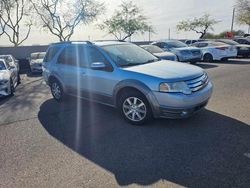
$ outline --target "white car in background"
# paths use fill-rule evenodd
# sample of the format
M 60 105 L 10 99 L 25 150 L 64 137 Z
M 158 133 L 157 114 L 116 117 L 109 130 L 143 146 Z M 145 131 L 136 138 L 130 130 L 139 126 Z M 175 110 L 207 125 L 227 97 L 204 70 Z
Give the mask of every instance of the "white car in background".
M 174 54 L 170 52 L 167 52 L 163 50 L 157 46 L 153 45 L 142 45 L 139 47 L 141 47 L 147 51 L 151 53 L 157 57 L 161 59 L 175 61 L 177 61 L 177 56 Z
M 31 72 L 32 73 L 42 73 L 42 63 L 45 56 L 46 52 L 35 52 L 37 53 L 32 53 L 30 56 L 29 61 Z
M 232 58 L 237 57 L 237 53 L 238 53 L 237 49 L 235 46 L 229 45 L 226 44 L 221 42 L 208 41 L 204 41 L 202 42 L 198 42 L 191 45 L 193 46 L 201 49 L 202 53 L 202 60 L 206 62 L 211 62 L 215 60 L 219 60 L 226 61 L 229 59 L 227 58 Z
M 18 72 L 17 67 L 12 65 L 8 62 L 3 59 L 0 59 L 0 97 L 4 96 L 13 95 L 16 87 L 17 87 L 18 83 Z

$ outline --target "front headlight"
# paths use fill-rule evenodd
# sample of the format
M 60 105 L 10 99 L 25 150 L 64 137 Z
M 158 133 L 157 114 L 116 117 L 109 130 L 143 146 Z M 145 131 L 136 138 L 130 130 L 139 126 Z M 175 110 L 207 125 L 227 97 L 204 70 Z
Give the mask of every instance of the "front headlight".
M 185 82 L 177 82 L 173 83 L 161 83 L 159 87 L 159 91 L 162 92 L 176 93 L 191 94 L 192 92 L 188 86 Z

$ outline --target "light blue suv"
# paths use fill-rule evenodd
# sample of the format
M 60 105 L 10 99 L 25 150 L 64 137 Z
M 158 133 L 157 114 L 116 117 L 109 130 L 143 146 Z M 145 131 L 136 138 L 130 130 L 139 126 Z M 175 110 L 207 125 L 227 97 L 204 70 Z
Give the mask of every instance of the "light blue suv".
M 191 65 L 162 60 L 159 59 L 150 53 L 136 45 L 130 43 L 114 41 L 96 42 L 79 42 L 66 42 L 51 44 L 47 51 L 43 64 L 43 75 L 45 80 L 51 89 L 51 92 L 55 100 L 62 101 L 66 95 L 71 95 L 97 102 L 117 108 L 125 119 L 131 123 L 139 125 L 144 123 L 152 117 L 159 118 L 181 118 L 188 117 L 206 106 L 212 94 L 212 85 L 206 72 L 201 68 Z

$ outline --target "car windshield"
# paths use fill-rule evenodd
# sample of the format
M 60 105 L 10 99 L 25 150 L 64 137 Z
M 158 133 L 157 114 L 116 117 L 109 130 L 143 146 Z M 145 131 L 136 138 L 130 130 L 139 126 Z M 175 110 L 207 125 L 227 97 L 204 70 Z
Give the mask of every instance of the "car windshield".
M 7 55 L 2 55 L 4 56 L 0 56 L 0 58 L 4 59 L 5 61 L 9 63 L 12 62 L 12 58 L 11 57 Z
M 159 59 L 150 53 L 136 45 L 130 44 L 123 44 L 119 45 L 113 45 L 103 46 L 102 48 L 108 53 L 111 58 L 116 64 L 117 66 L 121 67 L 132 66 L 149 63 L 158 61 Z
M 0 70 L 6 70 L 6 67 L 3 61 L 0 61 Z
M 156 46 L 152 45 L 145 45 L 141 47 L 151 53 L 160 53 L 164 52 L 162 49 Z
M 187 47 L 189 46 L 184 43 L 179 41 L 170 41 L 168 42 L 167 43 L 170 49 L 171 48 L 178 48 Z

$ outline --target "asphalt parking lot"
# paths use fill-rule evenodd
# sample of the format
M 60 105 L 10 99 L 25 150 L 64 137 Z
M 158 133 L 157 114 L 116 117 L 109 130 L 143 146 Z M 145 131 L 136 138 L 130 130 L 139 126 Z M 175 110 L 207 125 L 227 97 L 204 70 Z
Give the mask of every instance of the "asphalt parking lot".
M 53 100 L 48 87 L 43 82 L 42 78 L 38 75 L 22 74 L 22 83 L 18 87 L 14 97 L 8 97 L 0 100 L 0 187 L 109 187 L 130 186 L 177 187 L 181 186 L 190 187 L 250 187 L 250 59 L 234 59 L 227 62 L 201 63 L 197 65 L 207 70 L 214 84 L 214 93 L 207 107 L 198 114 L 190 118 L 181 120 L 173 120 L 161 119 L 151 121 L 147 126 L 141 127 L 132 126 L 123 121 L 115 110 L 109 107 L 73 98 L 64 103 L 59 104 Z

